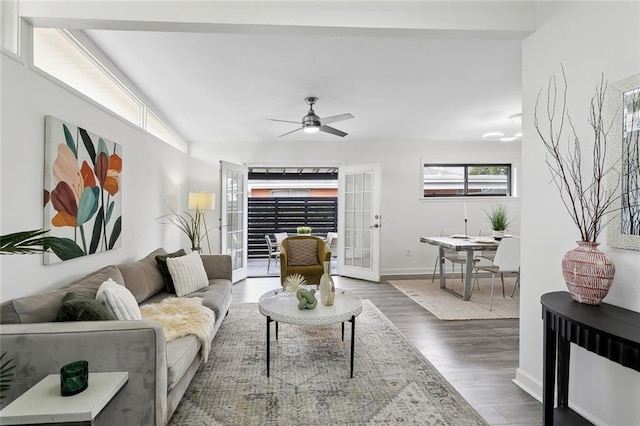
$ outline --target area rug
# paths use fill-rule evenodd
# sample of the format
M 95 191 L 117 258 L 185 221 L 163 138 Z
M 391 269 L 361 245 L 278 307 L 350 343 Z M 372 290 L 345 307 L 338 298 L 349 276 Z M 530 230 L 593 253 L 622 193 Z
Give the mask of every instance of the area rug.
M 474 288 L 470 301 L 463 301 L 459 298 L 441 289 L 437 279 L 433 282 L 429 280 L 393 280 L 388 282 L 411 298 L 441 320 L 503 319 L 512 318 L 519 318 L 519 287 L 515 293 L 514 298 L 510 298 L 515 282 L 515 277 L 505 277 L 505 298 L 502 297 L 502 287 L 497 276 L 494 291 L 493 311 L 489 311 L 490 303 L 491 278 L 479 278 L 480 289 Z M 450 288 L 455 285 L 454 290 L 460 293 L 462 292 L 462 284 L 459 279 L 448 279 L 447 284 Z
M 172 417 L 169 425 L 359 425 L 392 424 L 439 425 L 487 425 L 476 412 L 428 361 L 370 301 L 364 299 L 364 310 L 356 319 L 354 378 L 349 379 L 350 347 L 350 323 L 345 325 L 345 341 L 341 340 L 340 324 L 321 326 L 300 326 L 280 324 L 278 341 L 273 340 L 271 347 L 271 378 L 266 378 L 266 318 L 259 313 L 257 304 L 234 304 L 215 337 L 207 364 L 202 365 Z

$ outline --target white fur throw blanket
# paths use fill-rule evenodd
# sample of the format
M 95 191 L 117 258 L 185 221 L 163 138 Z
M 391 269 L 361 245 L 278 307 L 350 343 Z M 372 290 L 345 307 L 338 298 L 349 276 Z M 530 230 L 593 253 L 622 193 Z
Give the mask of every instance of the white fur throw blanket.
M 202 305 L 202 298 L 187 298 L 169 297 L 158 303 L 144 305 L 140 307 L 141 314 L 143 320 L 150 320 L 160 323 L 164 331 L 166 342 L 191 334 L 194 335 L 200 340 L 202 354 L 205 362 L 207 362 L 213 336 L 215 317 L 214 311 Z

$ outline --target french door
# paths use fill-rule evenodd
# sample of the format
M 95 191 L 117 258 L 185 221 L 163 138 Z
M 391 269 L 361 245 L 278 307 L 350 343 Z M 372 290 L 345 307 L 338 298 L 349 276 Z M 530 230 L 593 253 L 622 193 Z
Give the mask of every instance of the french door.
M 380 167 L 378 163 L 365 165 L 339 166 L 338 190 L 339 203 L 338 210 L 338 246 L 341 250 L 338 254 L 338 273 L 345 276 L 378 282 L 380 277 L 379 268 L 380 229 L 381 222 L 380 209 L 380 190 L 381 186 Z
M 247 220 L 248 216 L 247 211 L 247 184 L 248 172 L 246 166 L 220 161 L 221 179 L 221 218 L 220 229 L 221 253 L 232 255 L 233 279 L 234 283 L 247 277 Z

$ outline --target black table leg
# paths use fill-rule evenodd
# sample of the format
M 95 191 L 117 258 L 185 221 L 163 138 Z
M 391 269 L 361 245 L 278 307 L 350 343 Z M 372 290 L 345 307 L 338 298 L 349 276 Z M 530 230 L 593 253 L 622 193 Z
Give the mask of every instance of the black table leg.
M 267 366 L 267 377 L 271 376 L 270 375 L 270 324 L 272 321 L 270 316 L 267 316 L 266 319 L 267 330 L 266 334 L 267 340 L 266 350 L 267 352 L 266 356 Z
M 344 330 L 345 330 L 344 326 L 344 322 L 341 323 L 342 327 L 342 341 L 344 341 Z
M 568 407 L 569 405 L 568 401 L 569 387 L 569 373 L 570 351 L 570 342 L 559 336 L 557 338 L 557 407 Z
M 351 360 L 350 367 L 350 378 L 353 378 L 354 355 L 355 345 L 355 316 L 352 316 L 351 320 L 350 320 L 352 324 L 351 337 L 351 352 L 350 356 Z
M 277 342 L 278 338 L 279 324 L 277 320 L 275 323 L 276 340 Z
M 554 409 L 555 374 L 556 366 L 556 347 L 557 337 L 556 333 L 551 327 L 550 320 L 547 313 L 544 318 L 544 325 L 543 332 L 544 336 L 543 351 L 543 426 L 549 426 L 553 425 Z

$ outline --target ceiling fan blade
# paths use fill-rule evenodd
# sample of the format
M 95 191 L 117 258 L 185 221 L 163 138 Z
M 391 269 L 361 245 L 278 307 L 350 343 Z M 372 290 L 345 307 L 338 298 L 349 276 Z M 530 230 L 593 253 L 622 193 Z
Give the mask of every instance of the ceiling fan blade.
M 273 119 L 269 118 L 268 120 L 272 121 L 281 122 L 290 123 L 299 124 L 302 122 L 298 121 L 291 121 L 287 120 Z
M 328 133 L 338 136 L 343 137 L 349 134 L 342 131 L 326 125 L 321 125 L 318 130 Z
M 301 127 L 299 128 L 298 128 L 294 130 L 288 132 L 278 136 L 278 137 L 282 137 L 301 130 L 304 128 Z
M 354 118 L 353 114 L 347 113 L 346 114 L 342 114 L 323 118 L 321 118 L 321 123 L 322 125 L 329 124 L 336 122 Z

